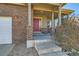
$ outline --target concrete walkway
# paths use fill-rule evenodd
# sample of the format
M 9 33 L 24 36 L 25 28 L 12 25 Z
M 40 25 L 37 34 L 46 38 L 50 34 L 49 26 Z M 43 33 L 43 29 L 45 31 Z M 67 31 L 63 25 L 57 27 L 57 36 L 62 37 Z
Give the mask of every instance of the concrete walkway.
M 15 44 L 14 48 L 12 50 L 8 55 L 9 56 L 38 56 L 38 54 L 35 48 L 34 47 L 30 48 L 26 48 L 26 47 L 25 43 L 17 43 L 19 44 Z
M 10 53 L 14 46 L 14 44 L 0 44 L 0 56 L 6 56 Z
M 54 36 L 52 39 L 50 35 L 51 34 L 47 34 L 37 33 L 35 34 L 34 32 L 34 37 L 33 35 L 35 42 L 35 47 L 37 51 L 40 56 L 67 56 L 63 51 L 62 53 L 62 48 L 55 44 Z

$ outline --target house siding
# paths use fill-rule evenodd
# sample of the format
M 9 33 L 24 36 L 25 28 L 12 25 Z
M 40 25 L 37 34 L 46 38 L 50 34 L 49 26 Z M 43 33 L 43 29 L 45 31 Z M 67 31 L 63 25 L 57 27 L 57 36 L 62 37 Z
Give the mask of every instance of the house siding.
M 26 40 L 27 32 L 27 27 L 28 21 L 27 23 L 28 19 L 27 11 L 28 13 L 27 9 L 28 11 L 27 7 L 14 5 L 6 4 L 0 4 L 0 16 L 11 16 L 13 18 L 12 21 L 12 37 L 13 43 L 21 42 Z M 15 16 L 16 16 L 16 17 L 15 18 Z

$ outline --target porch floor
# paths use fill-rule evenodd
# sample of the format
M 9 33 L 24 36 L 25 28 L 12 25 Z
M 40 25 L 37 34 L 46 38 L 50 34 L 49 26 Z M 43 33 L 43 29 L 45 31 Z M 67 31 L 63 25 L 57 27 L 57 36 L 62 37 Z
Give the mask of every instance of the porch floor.
M 52 37 L 50 37 L 50 33 L 44 34 L 40 32 L 38 33 L 33 33 L 33 39 L 36 40 L 48 40 Z

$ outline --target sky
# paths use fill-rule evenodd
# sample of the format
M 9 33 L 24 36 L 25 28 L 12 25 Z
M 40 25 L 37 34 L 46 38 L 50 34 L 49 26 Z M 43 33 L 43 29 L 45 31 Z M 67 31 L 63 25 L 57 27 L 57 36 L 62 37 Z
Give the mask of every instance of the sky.
M 79 15 L 79 3 L 70 3 L 66 4 L 63 8 L 74 10 L 75 16 L 78 15 Z

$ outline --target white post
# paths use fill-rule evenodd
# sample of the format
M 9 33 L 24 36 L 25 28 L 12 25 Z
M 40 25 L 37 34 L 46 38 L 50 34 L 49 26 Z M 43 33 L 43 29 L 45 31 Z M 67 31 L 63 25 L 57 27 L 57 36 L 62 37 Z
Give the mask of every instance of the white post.
M 27 48 L 34 47 L 34 40 L 29 39 L 29 37 L 33 37 L 29 35 L 31 35 L 33 34 L 29 32 L 32 32 L 32 28 L 30 31 L 29 27 L 30 27 L 34 26 L 32 24 L 33 17 L 31 16 L 33 16 L 33 12 L 32 8 L 31 3 L 28 3 L 28 31 L 27 30 L 28 33 L 26 34 L 30 34 L 27 36 L 29 36 L 27 40 L 26 47 Z
M 51 22 L 52 26 L 52 30 L 56 29 L 53 27 L 55 27 L 54 20 L 54 12 L 52 12 L 52 24 Z
M 59 22 L 59 27 L 61 24 L 61 4 L 59 7 L 59 12 L 58 17 L 59 19 L 58 18 Z
M 32 7 L 31 9 L 31 3 L 28 3 L 28 26 L 31 26 L 32 21 L 31 23 L 32 17 L 32 9 L 31 11 Z

